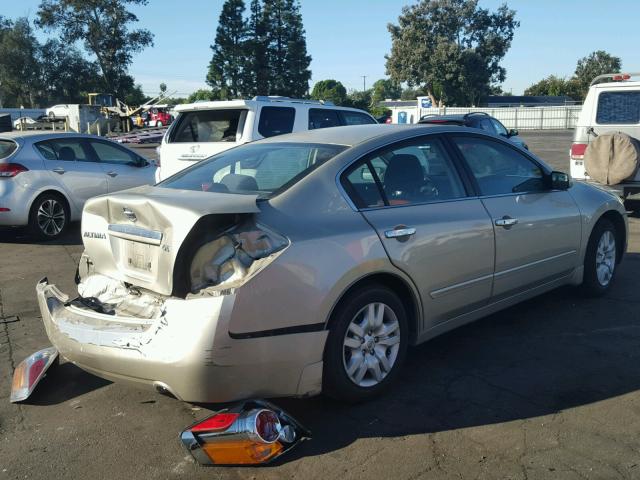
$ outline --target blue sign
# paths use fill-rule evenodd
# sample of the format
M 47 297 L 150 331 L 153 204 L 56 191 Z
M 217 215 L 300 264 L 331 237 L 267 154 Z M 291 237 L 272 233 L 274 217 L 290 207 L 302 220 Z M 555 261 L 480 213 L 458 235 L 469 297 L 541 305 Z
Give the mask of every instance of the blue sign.
M 407 122 L 407 112 L 403 111 L 402 111 L 398 113 L 398 124 L 406 124 Z
M 432 107 L 432 103 L 431 99 L 427 97 L 428 98 L 422 98 L 421 101 L 421 108 L 430 108 Z

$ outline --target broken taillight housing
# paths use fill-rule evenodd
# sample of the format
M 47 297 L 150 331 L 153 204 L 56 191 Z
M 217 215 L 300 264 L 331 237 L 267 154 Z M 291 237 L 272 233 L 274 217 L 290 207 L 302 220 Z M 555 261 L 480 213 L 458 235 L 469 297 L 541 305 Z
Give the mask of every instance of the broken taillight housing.
M 252 400 L 215 414 L 183 431 L 181 435 L 182 443 L 197 461 L 204 465 L 258 465 L 268 463 L 288 451 L 304 439 L 310 438 L 310 433 L 286 412 L 265 401 Z
M 18 364 L 14 372 L 10 400 L 12 402 L 17 402 L 26 400 L 31 394 L 40 380 L 44 377 L 46 371 L 55 361 L 58 357 L 58 350 L 52 346 L 34 353 Z

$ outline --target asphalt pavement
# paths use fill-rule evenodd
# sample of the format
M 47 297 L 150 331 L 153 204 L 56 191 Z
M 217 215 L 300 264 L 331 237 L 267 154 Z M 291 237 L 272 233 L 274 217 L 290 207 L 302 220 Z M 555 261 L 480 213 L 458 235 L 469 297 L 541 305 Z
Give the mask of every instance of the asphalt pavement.
M 216 406 L 187 404 L 159 394 L 105 381 L 64 362 L 48 374 L 27 403 L 16 405 L 8 403 L 13 367 L 27 355 L 48 345 L 35 298 L 34 285 L 45 275 L 65 292 L 74 293 L 74 272 L 82 250 L 78 225 L 61 241 L 35 244 L 18 229 L 0 232 L 0 479 L 125 478 L 148 479 L 292 479 L 375 478 L 588 479 L 640 478 L 640 320 L 637 276 L 640 272 L 640 220 L 630 218 L 630 249 L 619 269 L 616 281 L 607 297 L 595 300 L 582 298 L 574 289 L 564 288 L 515 306 L 411 349 L 400 379 L 387 396 L 363 405 L 343 405 L 323 397 L 274 400 L 313 431 L 313 437 L 272 466 L 260 468 L 207 468 L 196 465 L 177 440 L 181 430 L 214 410 Z M 556 169 L 566 170 L 571 132 L 521 132 L 530 147 Z

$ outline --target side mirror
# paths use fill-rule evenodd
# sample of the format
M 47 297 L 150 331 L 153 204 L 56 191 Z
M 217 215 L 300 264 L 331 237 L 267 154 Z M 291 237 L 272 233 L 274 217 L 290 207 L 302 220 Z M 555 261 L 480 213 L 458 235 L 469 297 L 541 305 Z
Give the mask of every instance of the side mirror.
M 508 137 L 510 137 L 517 136 L 519 132 L 515 129 L 510 129 L 508 132 Z
M 551 182 L 551 188 L 554 190 L 566 190 L 571 186 L 571 181 L 569 175 L 563 172 L 553 171 L 550 176 Z

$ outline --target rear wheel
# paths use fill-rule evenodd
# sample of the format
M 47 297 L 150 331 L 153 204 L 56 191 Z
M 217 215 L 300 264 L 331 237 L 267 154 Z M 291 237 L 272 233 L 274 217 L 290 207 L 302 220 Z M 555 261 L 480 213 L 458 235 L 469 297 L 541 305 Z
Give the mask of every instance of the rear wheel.
M 335 313 L 325 349 L 325 359 L 323 373 L 323 389 L 326 394 L 337 399 L 352 402 L 367 400 L 378 395 L 388 388 L 397 376 L 405 357 L 408 341 L 408 330 L 406 314 L 402 302 L 393 291 L 381 286 L 371 286 L 355 292 L 342 302 Z
M 33 203 L 30 211 L 29 222 L 29 227 L 32 234 L 43 239 L 53 239 L 57 238 L 63 234 L 67 227 L 69 222 L 69 210 L 66 201 L 60 195 L 53 193 L 44 193 L 37 198 Z
M 602 218 L 595 226 L 590 237 L 587 247 L 584 264 L 584 278 L 582 286 L 583 292 L 589 296 L 601 296 L 610 288 L 615 276 L 617 264 L 618 244 L 617 233 L 613 224 L 609 220 Z

